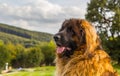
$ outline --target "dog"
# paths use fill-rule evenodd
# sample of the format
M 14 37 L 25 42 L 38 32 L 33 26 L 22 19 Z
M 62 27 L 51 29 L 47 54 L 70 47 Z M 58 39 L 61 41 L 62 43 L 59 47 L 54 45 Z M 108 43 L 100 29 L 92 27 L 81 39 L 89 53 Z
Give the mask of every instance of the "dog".
M 111 64 L 111 60 L 110 57 L 102 48 L 100 39 L 97 33 L 96 32 L 95 28 L 91 25 L 91 23 L 86 20 L 82 19 L 77 19 L 73 18 L 64 21 L 61 28 L 58 33 L 54 35 L 54 39 L 57 46 L 56 51 L 56 60 L 55 58 L 56 66 L 56 76 L 118 76 L 117 72 L 114 70 Z

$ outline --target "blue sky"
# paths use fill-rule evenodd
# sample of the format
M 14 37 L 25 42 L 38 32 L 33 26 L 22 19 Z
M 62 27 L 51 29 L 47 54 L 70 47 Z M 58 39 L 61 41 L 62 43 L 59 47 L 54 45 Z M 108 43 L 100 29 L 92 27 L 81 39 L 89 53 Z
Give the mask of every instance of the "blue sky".
M 58 31 L 62 23 L 65 19 L 74 18 L 84 18 L 84 16 L 86 12 L 87 4 L 90 1 L 88 0 L 0 0 L 0 23 L 4 23 L 19 27 L 24 28 L 30 30 L 38 31 L 42 32 L 46 32 L 54 34 Z

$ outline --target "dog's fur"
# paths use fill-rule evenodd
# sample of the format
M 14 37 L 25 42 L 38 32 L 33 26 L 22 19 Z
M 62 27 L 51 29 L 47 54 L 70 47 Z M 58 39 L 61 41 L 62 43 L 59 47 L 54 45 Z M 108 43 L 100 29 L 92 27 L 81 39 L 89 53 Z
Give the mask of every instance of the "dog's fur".
M 70 48 L 68 49 L 67 49 L 61 53 L 57 53 L 56 56 L 56 76 L 118 76 L 116 72 L 114 70 L 111 64 L 111 60 L 109 56 L 102 48 L 100 44 L 100 40 L 99 37 L 96 32 L 94 27 L 87 21 L 82 19 L 68 19 L 70 20 L 65 20 L 62 25 L 61 29 L 59 31 L 55 36 L 58 36 L 57 40 L 56 38 L 55 40 L 58 47 L 64 46 Z

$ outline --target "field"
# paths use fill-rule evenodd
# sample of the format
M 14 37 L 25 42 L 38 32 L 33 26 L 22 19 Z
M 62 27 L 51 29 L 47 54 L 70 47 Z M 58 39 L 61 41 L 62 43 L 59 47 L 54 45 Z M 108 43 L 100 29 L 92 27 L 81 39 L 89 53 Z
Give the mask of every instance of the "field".
M 117 71 L 119 75 L 120 76 L 120 66 L 118 65 L 114 65 L 114 67 Z
M 9 73 L 0 75 L 1 76 L 54 76 L 55 71 L 55 67 L 51 66 L 47 66 L 45 67 L 38 67 L 34 68 L 24 69 L 20 71 L 16 71 Z M 116 65 L 113 67 L 116 69 L 120 76 L 120 66 Z
M 51 66 L 46 66 L 48 67 L 40 67 L 34 68 L 24 69 L 20 71 L 16 71 L 9 73 L 0 75 L 1 76 L 54 76 L 54 73 L 55 67 Z

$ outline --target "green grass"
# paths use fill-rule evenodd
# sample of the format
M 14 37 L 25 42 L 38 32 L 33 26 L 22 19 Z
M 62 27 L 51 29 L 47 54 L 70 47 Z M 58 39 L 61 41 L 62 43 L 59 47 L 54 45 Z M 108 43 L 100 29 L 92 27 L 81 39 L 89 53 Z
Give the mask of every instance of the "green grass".
M 54 66 L 48 66 L 44 67 L 40 67 L 32 68 L 25 69 L 21 71 L 17 71 L 5 74 L 2 74 L 2 76 L 54 76 L 55 68 Z M 116 65 L 114 65 L 114 67 L 117 71 L 119 74 L 120 76 L 120 66 Z M 0 76 L 1 76 L 1 75 L 0 74 Z
M 117 71 L 120 76 L 120 66 L 118 65 L 114 65 L 114 67 Z
M 2 76 L 54 76 L 55 67 L 51 66 L 46 66 L 48 67 L 42 67 L 32 68 L 31 70 L 31 68 L 23 70 L 18 72 L 18 71 L 5 74 L 2 74 Z

